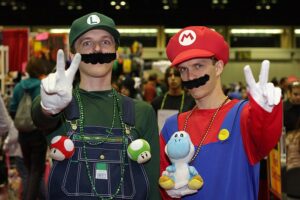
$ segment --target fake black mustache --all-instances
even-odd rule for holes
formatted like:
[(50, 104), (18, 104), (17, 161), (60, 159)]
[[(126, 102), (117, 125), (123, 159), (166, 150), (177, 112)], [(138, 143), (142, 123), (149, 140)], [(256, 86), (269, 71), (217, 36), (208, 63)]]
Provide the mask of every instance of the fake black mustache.
[(98, 64), (109, 63), (112, 61), (116, 59), (116, 53), (92, 53), (90, 54), (81, 54), (81, 61), (82, 61), (88, 64), (88, 63), (95, 64), (100, 63)]
[(188, 81), (182, 81), (182, 84), (185, 88), (190, 89), (197, 88), (205, 84), (206, 84), (206, 83), (209, 79), (209, 74), (208, 76), (207, 74), (203, 76), (196, 79), (195, 79)]

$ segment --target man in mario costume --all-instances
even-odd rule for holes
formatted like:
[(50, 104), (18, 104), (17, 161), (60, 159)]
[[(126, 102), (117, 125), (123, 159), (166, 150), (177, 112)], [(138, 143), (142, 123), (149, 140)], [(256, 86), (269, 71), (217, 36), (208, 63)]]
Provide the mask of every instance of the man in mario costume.
[(227, 200), (253, 200), (258, 198), (259, 178), (259, 161), (266, 156), (279, 140), (282, 128), (282, 113), (281, 90), (268, 81), (269, 66), (270, 62), (266, 60), (262, 62), (258, 83), (253, 77), (250, 66), (244, 66), (244, 72), (247, 85), (249, 101), (230, 100), (222, 91), (221, 75), (229, 59), (229, 47), (222, 35), (204, 26), (190, 26), (181, 30), (169, 40), (166, 50), (167, 55), (173, 66), (179, 69), (183, 84), (195, 100), (197, 105), (192, 110), (172, 116), (166, 120), (160, 135), (160, 173), (172, 177), (166, 169), (170, 164), (170, 160), (165, 153), (165, 146), (175, 131), (184, 131), (188, 133), (195, 148), (194, 154), (189, 164), (196, 168), (203, 181), (203, 186), (196, 191), (188, 187), (182, 188), (161, 189), (162, 199), (169, 199), (180, 198), (184, 199)]

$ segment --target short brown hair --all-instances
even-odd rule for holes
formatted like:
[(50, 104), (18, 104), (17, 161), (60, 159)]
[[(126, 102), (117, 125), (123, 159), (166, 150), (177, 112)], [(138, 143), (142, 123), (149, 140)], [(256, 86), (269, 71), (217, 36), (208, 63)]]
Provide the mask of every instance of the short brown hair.
[(31, 57), (27, 64), (26, 68), (26, 72), (28, 73), (30, 77), (34, 78), (38, 78), (42, 75), (46, 75), (47, 73), (47, 63), (45, 59), (35, 57)]
[(300, 86), (300, 82), (299, 81), (296, 81), (289, 83), (288, 87), (289, 91), (292, 91), (293, 88), (299, 88)]

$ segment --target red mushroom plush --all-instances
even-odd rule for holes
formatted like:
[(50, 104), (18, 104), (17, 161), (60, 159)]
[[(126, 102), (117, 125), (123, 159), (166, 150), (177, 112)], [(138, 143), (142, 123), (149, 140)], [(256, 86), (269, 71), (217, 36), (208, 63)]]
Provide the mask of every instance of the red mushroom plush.
[(65, 136), (56, 136), (51, 140), (50, 151), (50, 157), (55, 160), (61, 161), (72, 156), (75, 150), (72, 140)]

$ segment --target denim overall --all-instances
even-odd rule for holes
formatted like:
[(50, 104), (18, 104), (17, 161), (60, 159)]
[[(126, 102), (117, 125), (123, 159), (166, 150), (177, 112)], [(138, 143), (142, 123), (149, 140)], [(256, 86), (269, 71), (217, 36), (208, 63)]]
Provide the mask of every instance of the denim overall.
[[(196, 193), (182, 197), (182, 199), (195, 200), (200, 200), (204, 199), (213, 200), (253, 200), (258, 198), (259, 172), (260, 167), (259, 163), (252, 165), (249, 162), (242, 139), (240, 121), (243, 108), (246, 105), (247, 101), (240, 101), (227, 113), (219, 130), (228, 130), (229, 134), (227, 138), (219, 139), (215, 142), (210, 143), (202, 146), (200, 152), (196, 158), (191, 164), (195, 167), (204, 180), (204, 186)], [(168, 119), (162, 131), (163, 136), (165, 141), (169, 141), (172, 134), (176, 131), (178, 131), (178, 127), (183, 127), (183, 121), (178, 122), (177, 115), (174, 115)], [(199, 147), (195, 146), (195, 150)]]
[[(216, 142), (208, 144), (203, 146), (202, 151), (194, 161), (194, 165), (204, 180), (204, 187), (196, 194), (184, 197), (183, 199), (193, 200), (198, 199), (206, 199), (221, 200), (225, 199), (236, 200), (254, 200), (258, 199), (259, 174), (260, 164), (251, 165), (247, 156), (242, 138), (241, 127), (241, 114), (244, 106), (246, 105), (247, 101), (243, 100), (238, 102), (227, 114), (221, 126), (220, 130), (228, 130), (229, 135), (228, 138), (222, 140), (220, 139)], [(215, 188), (219, 188), (216, 193)]]
[[(115, 194), (119, 186), (121, 179), (121, 166), (123, 165), (125, 170), (123, 175), (124, 181), (114, 199), (129, 199), (144, 200), (148, 198), (149, 186), (149, 182), (143, 165), (129, 159), (127, 155), (127, 147), (130, 142), (138, 137), (137, 131), (134, 127), (134, 107), (132, 99), (126, 97), (122, 97), (123, 107), (123, 120), (126, 125), (131, 128), (131, 134), (125, 134), (125, 137), (128, 142), (125, 146), (125, 152), (123, 152), (124, 146), (122, 139), (123, 133), (121, 128), (112, 128), (112, 134), (108, 136), (107, 132), (111, 127), (93, 126), (84, 126), (84, 136), (79, 134), (79, 127), (74, 131), (70, 131), (71, 137), (75, 146), (75, 153), (71, 158), (63, 161), (54, 161), (49, 178), (48, 195), (48, 199), (54, 200), (67, 199), (76, 200), (110, 198)], [(65, 114), (68, 119), (73, 120), (79, 117), (78, 107), (74, 98), (66, 110)], [(93, 189), (91, 181), (95, 187), (96, 193)], [(105, 142), (102, 141), (104, 137)]]

